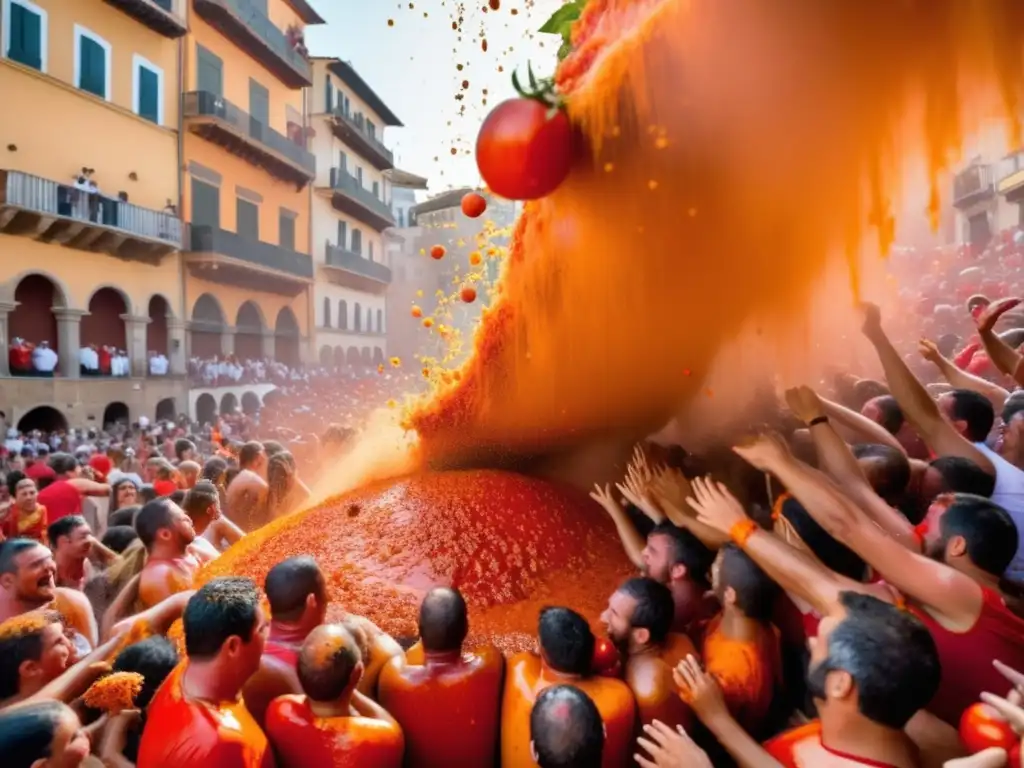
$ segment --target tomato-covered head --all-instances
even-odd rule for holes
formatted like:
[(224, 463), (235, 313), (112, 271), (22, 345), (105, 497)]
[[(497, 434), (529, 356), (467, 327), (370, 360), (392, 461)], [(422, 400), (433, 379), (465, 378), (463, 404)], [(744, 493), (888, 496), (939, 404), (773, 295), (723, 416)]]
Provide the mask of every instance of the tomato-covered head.
[(672, 628), (675, 608), (671, 590), (651, 578), (639, 577), (628, 580), (610, 596), (608, 605), (601, 618), (605, 625), (608, 636), (622, 653), (630, 654), (645, 648), (663, 643)]
[(1018, 550), (1018, 534), (1015, 524), (1007, 511), (987, 498), (964, 493), (947, 493), (937, 496), (929, 507), (924, 520), (916, 529), (924, 552), (927, 556), (956, 568), (963, 568), (970, 564), (993, 576), (1001, 577), (1013, 560)]

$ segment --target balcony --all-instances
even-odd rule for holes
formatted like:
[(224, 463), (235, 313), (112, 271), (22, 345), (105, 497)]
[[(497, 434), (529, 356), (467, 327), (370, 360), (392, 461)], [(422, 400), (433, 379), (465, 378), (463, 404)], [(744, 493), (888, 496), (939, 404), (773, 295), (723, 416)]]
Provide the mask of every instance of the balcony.
[(392, 270), (385, 265), (371, 260), (358, 253), (333, 245), (329, 241), (326, 245), (324, 267), (325, 275), (333, 282), (366, 291), (379, 291), (392, 282)]
[(193, 275), (202, 279), (259, 291), (291, 296), (297, 295), (313, 281), (312, 257), (272, 244), (252, 239), (212, 226), (191, 226), (190, 249), (186, 256), (187, 266)]
[(390, 207), (371, 191), (365, 188), (359, 180), (341, 168), (332, 168), (330, 172), (330, 186), (322, 191), (330, 196), (334, 207), (338, 210), (347, 214), (372, 227), (378, 232), (395, 225), (395, 221)]
[(68, 185), (17, 171), (0, 170), (0, 232), (11, 235), (27, 236), (39, 241), (58, 244), (79, 250), (109, 254), (121, 258), (155, 264), (164, 256), (181, 248), (183, 225), (175, 213), (148, 209), (77, 186)]
[(953, 203), (956, 208), (962, 209), (969, 208), (993, 196), (995, 191), (991, 166), (986, 164), (972, 163), (954, 176)]
[(1024, 196), (1024, 149), (1011, 154), (1004, 159), (1000, 165), (1000, 177), (997, 187), (997, 191), (1008, 198), (1013, 202), (1019, 202)]
[(118, 9), (158, 34), (171, 39), (176, 39), (185, 35), (187, 31), (187, 25), (183, 15), (180, 10), (181, 4), (187, 0), (105, 0), (106, 3)]
[(312, 69), (309, 60), (296, 49), (296, 45), (250, 0), (194, 0), (194, 12), (268, 69), (286, 85), (295, 89), (312, 85)]
[(377, 170), (387, 170), (394, 167), (394, 154), (376, 136), (371, 134), (368, 129), (362, 115), (351, 116), (336, 108), (327, 114), (333, 134), (341, 141), (362, 157), (366, 158)]
[(225, 99), (210, 92), (199, 91), (183, 94), (183, 119), (189, 130), (207, 140), (224, 148), (254, 165), (263, 168), (276, 177), (303, 187), (315, 178), (315, 156), (302, 145), (261, 122)]

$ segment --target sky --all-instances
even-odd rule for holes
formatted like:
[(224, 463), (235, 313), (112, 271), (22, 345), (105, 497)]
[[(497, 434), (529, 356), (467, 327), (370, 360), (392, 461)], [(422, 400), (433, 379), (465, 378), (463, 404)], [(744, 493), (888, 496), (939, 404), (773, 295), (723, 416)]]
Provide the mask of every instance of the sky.
[[(308, 28), (306, 38), (312, 55), (346, 59), (401, 120), (405, 127), (385, 129), (385, 143), (395, 151), (397, 167), (428, 178), (431, 194), (462, 186), (479, 186), (480, 180), (473, 157), (473, 145), (480, 124), (492, 107), (515, 94), (510, 81), (513, 70), (532, 62), (537, 75), (553, 74), (559, 38), (535, 32), (565, 0), (471, 0), (465, 3), (448, 0), (310, 0), (327, 24)], [(460, 30), (452, 29), (462, 17)]]

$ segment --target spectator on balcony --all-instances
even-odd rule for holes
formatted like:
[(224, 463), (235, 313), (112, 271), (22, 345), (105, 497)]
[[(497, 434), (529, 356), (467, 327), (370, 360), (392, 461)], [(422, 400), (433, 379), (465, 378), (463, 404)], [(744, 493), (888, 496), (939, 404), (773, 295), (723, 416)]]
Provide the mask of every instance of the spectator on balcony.
[(149, 351), (149, 367), (150, 375), (155, 376), (162, 376), (167, 375), (169, 368), (169, 362), (166, 356), (155, 351)]
[(32, 361), (32, 345), (22, 338), (17, 337), (12, 340), (9, 349), (9, 366), (13, 375), (31, 375), (33, 370)]
[(39, 342), (39, 345), (32, 350), (32, 366), (37, 376), (43, 377), (52, 378), (58, 365), (58, 355), (51, 349), (48, 341), (44, 340)]
[(80, 373), (84, 376), (98, 376), (100, 373), (100, 363), (99, 354), (96, 345), (87, 345), (80, 348), (79, 353)]
[(111, 362), (112, 375), (116, 377), (126, 377), (130, 375), (130, 359), (125, 350), (115, 350)]

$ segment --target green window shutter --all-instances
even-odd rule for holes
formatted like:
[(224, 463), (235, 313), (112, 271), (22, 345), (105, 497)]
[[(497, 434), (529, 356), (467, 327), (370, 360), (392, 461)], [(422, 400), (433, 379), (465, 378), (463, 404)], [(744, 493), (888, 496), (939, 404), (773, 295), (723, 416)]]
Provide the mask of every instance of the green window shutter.
[(106, 52), (104, 48), (89, 38), (82, 36), (80, 40), (80, 55), (79, 88), (102, 98), (106, 98)]
[(155, 123), (159, 124), (159, 102), (160, 98), (159, 79), (157, 74), (144, 66), (140, 66), (138, 80), (139, 93), (138, 98), (138, 114), (142, 117)]
[(10, 40), (7, 55), (10, 59), (38, 70), (42, 70), (42, 36), (41, 17), (37, 14), (18, 4), (10, 3)]
[(279, 245), (283, 248), (294, 251), (295, 249), (295, 220), (291, 215), (281, 212), (279, 216)]

